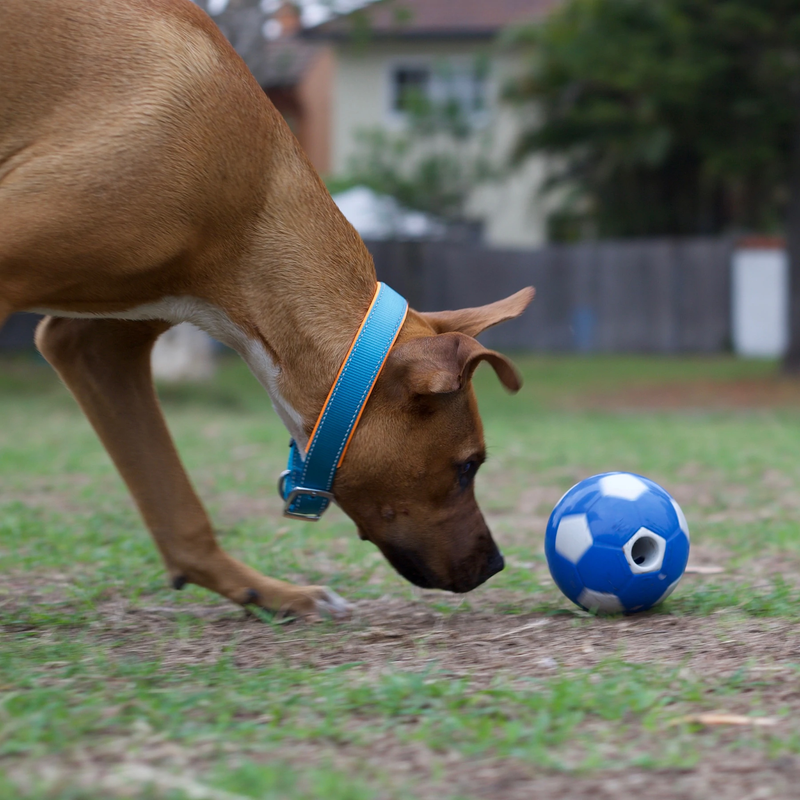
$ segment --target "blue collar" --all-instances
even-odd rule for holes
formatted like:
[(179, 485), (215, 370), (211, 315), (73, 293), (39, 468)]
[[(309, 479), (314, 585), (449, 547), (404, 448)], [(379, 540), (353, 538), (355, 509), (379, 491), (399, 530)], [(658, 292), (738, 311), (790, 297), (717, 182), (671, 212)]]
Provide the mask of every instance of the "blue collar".
[(281, 475), (279, 483), (279, 494), (285, 502), (284, 515), (289, 517), (317, 521), (333, 499), (332, 487), (336, 471), (341, 464), (371, 392), (406, 317), (408, 306), (406, 300), (385, 284), (379, 282), (373, 299), (311, 433), (306, 454), (302, 455), (295, 441), (291, 440), (288, 467)]

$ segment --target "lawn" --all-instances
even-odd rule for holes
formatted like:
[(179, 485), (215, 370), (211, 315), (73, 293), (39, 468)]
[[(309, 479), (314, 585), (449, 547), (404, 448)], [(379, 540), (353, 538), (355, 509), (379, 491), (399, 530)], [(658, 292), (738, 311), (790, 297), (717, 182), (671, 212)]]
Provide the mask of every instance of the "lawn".
[[(477, 481), (478, 497), (507, 560), (507, 569), (466, 597), (415, 589), (396, 576), (371, 544), (360, 542), (349, 520), (335, 508), (317, 525), (284, 520), (274, 487), (289, 441), (266, 397), (238, 360), (226, 360), (212, 386), (162, 389), (162, 400), (179, 448), (227, 549), (267, 574), (304, 583), (325, 583), (355, 604), (349, 623), (278, 624), (250, 615), (193, 586), (179, 593), (168, 588), (158, 555), (111, 463), (70, 397), (44, 364), (30, 357), (0, 361), (0, 798), (71, 799), (129, 797), (180, 800), (431, 798), (723, 798), (796, 796), (800, 762), (800, 385), (775, 378), (773, 365), (719, 359), (553, 358), (519, 356), (526, 383), (519, 395), (506, 397), (490, 369), (475, 375), (490, 456)], [(575, 608), (553, 587), (541, 549), (547, 515), (564, 490), (583, 477), (612, 469), (645, 473), (671, 491), (684, 508), (692, 531), (691, 568), (672, 597), (655, 611), (631, 617), (596, 618)], [(740, 724), (708, 725), (710, 712), (735, 715)]]

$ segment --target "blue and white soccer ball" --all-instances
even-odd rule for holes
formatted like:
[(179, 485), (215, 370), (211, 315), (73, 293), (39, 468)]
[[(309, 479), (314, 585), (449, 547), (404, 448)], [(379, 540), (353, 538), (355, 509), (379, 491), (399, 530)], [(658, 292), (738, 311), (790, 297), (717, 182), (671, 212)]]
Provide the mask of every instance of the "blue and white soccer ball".
[(690, 546), (688, 525), (681, 508), (663, 488), (648, 479), (629, 473), (616, 472), (598, 475), (582, 481), (570, 489), (555, 506), (548, 523), (545, 541), (545, 552), (552, 576), (561, 591), (572, 601), (587, 610), (611, 613), (642, 611), (660, 603), (674, 591), (685, 570)]

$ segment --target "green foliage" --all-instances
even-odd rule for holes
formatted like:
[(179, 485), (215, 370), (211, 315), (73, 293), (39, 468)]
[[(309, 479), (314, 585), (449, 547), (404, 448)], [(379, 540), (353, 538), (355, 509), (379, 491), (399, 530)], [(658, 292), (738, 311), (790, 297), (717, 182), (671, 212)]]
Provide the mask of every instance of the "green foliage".
[(795, 141), (800, 134), (800, 6), (784, 0), (570, 0), (540, 24), (516, 31), (508, 41), (529, 50), (528, 70), (507, 87), (507, 97), (521, 104), (535, 103), (540, 112), (519, 141), (517, 157), (536, 151), (559, 155), (562, 166), (553, 176), (552, 184), (568, 188), (556, 222), (568, 232), (570, 220), (583, 217), (600, 236), (713, 233), (732, 228), (769, 228), (777, 225), (792, 187), (787, 179)]

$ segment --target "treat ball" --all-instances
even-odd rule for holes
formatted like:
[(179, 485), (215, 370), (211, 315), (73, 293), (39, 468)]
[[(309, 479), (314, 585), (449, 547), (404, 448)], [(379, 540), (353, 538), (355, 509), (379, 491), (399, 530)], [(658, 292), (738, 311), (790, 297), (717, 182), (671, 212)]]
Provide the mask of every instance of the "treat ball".
[(666, 599), (676, 588), (686, 568), (690, 545), (688, 524), (680, 506), (662, 487), (646, 478), (630, 473), (612, 472), (585, 479), (571, 488), (556, 505), (549, 519), (546, 532), (545, 551), (551, 574), (556, 584), (569, 599), (586, 610), (605, 613), (637, 612), (651, 608)]

